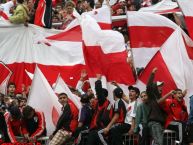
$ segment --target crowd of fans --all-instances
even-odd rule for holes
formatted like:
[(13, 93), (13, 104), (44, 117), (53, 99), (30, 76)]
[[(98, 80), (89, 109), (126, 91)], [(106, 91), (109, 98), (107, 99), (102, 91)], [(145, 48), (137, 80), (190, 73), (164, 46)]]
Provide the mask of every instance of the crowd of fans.
[[(164, 82), (155, 82), (154, 79), (158, 68), (154, 68), (151, 73), (145, 90), (140, 93), (140, 91), (137, 87), (131, 86), (128, 87), (129, 93), (127, 96), (116, 82), (111, 83), (116, 87), (113, 91), (113, 95), (115, 103), (112, 105), (108, 99), (108, 90), (102, 87), (101, 75), (97, 73), (97, 80), (95, 83), (96, 96), (92, 91), (87, 80), (87, 74), (84, 69), (81, 73), (81, 77), (76, 88), (70, 88), (73, 93), (80, 97), (80, 101), (82, 105), (80, 110), (68, 99), (68, 95), (65, 93), (58, 94), (58, 100), (62, 107), (62, 112), (57, 122), (55, 131), (49, 136), (50, 141), (48, 145), (97, 145), (101, 144), (112, 145), (123, 145), (123, 140), (122, 135), (126, 134), (131, 135), (139, 135), (139, 140), (133, 144), (146, 145), (150, 145), (153, 140), (155, 145), (163, 145), (164, 137), (164, 129), (168, 129), (176, 131), (177, 136), (177, 140), (182, 140), (183, 145), (193, 144), (193, 101), (193, 97), (190, 98), (190, 113), (188, 114), (184, 99), (186, 92), (178, 88), (169, 92), (169, 93), (163, 96), (162, 93), (162, 89), (164, 85)], [(6, 142), (17, 143), (18, 141), (16, 136), (23, 136), (23, 142), (36, 142), (37, 138), (42, 136), (46, 136), (46, 123), (43, 112), (35, 109), (31, 106), (27, 105), (27, 93), (25, 89), (20, 93), (15, 94), (16, 86), (14, 83), (10, 83), (7, 88), (7, 95), (1, 94), (0, 103), (0, 140), (1, 144)], [(87, 141), (83, 143), (82, 137), (86, 133), (87, 137)]]

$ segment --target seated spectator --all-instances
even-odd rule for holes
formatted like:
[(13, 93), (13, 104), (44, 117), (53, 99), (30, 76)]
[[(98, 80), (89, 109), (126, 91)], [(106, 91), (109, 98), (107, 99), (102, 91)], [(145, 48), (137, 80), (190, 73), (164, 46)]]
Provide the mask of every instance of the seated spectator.
[(58, 95), (58, 97), (59, 101), (62, 106), (62, 114), (59, 119), (57, 123), (56, 128), (52, 135), (50, 137), (51, 141), (50, 141), (49, 145), (61, 145), (67, 141), (71, 136), (72, 134), (75, 130), (78, 124), (78, 111), (73, 104), (69, 103), (68, 102), (68, 98), (67, 94), (63, 93), (62, 93)]
[(11, 97), (11, 98), (15, 98), (16, 87), (15, 83), (11, 82), (10, 82), (7, 87), (7, 95)]
[[(126, 128), (122, 126), (124, 122), (126, 115), (127, 112), (126, 109), (125, 105), (122, 99), (123, 95), (124, 94), (122, 89), (120, 88), (115, 88), (113, 92), (113, 96), (115, 101), (114, 108), (113, 117), (109, 124), (104, 129), (102, 133), (105, 135), (109, 134), (109, 143), (112, 145), (121, 145), (122, 143), (122, 134), (125, 130), (126, 129), (127, 131), (125, 132), (129, 132), (128, 131), (127, 128)], [(105, 142), (104, 138), (103, 140), (101, 135), (101, 137), (101, 141), (104, 142)]]
[(27, 6), (22, 3), (25, 1), (21, 0), (17, 0), (18, 5), (17, 6), (15, 10), (14, 11), (13, 15), (9, 17), (10, 22), (15, 24), (19, 24), (22, 23), (26, 25), (27, 25), (27, 21), (29, 20), (29, 15), (28, 17), (29, 12)]
[(28, 134), (28, 140), (31, 142), (35, 142), (38, 137), (42, 136), (46, 136), (46, 127), (45, 118), (43, 112), (36, 111), (35, 109), (30, 106), (25, 106), (23, 109), (22, 116), (23, 114), (23, 120), (25, 124)]
[[(79, 135), (80, 137), (80, 139), (81, 139), (81, 132), (89, 129), (93, 114), (93, 110), (90, 105), (89, 102), (89, 96), (85, 95), (82, 95), (81, 98), (80, 103), (81, 101), (82, 106), (79, 116), (78, 127), (75, 131), (72, 136), (76, 139)], [(77, 139), (77, 144), (81, 143), (79, 142), (82, 140), (78, 140)]]
[(111, 104), (110, 103), (107, 98), (108, 96), (108, 91), (106, 89), (102, 88), (101, 76), (99, 73), (97, 76), (97, 81), (95, 83), (95, 87), (97, 99), (97, 103), (96, 107), (91, 124), (87, 142), (86, 145), (98, 145), (99, 142), (100, 144), (100, 139), (98, 133), (98, 131), (104, 128), (108, 125), (112, 118), (113, 113), (113, 109)]
[(2, 103), (0, 106), (0, 144), (4, 143), (5, 142), (10, 142), (7, 132), (6, 124), (4, 115), (5, 111), (5, 107)]
[(173, 94), (171, 99), (166, 99), (164, 108), (165, 108), (167, 115), (166, 122), (165, 126), (169, 129), (173, 130), (179, 133), (177, 135), (178, 140), (182, 141), (184, 144), (185, 131), (186, 123), (188, 119), (188, 115), (187, 108), (185, 104), (185, 102), (183, 98), (184, 96), (181, 89), (175, 89), (177, 90), (173, 91)]
[(20, 109), (16, 106), (11, 106), (9, 110), (9, 112), (7, 112), (4, 114), (7, 128), (8, 135), (11, 143), (17, 143), (16, 135), (17, 136), (22, 136), (26, 138), (27, 138), (27, 131), (21, 118), (21, 114)]

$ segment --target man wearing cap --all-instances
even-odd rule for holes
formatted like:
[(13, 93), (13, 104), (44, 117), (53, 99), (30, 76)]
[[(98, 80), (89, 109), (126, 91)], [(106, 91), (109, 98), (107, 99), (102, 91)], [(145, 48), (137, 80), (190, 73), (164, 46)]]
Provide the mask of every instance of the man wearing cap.
[(158, 100), (160, 100), (162, 94), (162, 90), (163, 82), (153, 82), (156, 71), (157, 73), (157, 68), (155, 68), (153, 69), (148, 81), (146, 90), (148, 97), (148, 104), (150, 108), (150, 111), (148, 119), (148, 126), (150, 130), (151, 135), (154, 141), (154, 145), (163, 145), (163, 133), (164, 129), (163, 128), (165, 121), (166, 114), (165, 113), (162, 109), (160, 105)]

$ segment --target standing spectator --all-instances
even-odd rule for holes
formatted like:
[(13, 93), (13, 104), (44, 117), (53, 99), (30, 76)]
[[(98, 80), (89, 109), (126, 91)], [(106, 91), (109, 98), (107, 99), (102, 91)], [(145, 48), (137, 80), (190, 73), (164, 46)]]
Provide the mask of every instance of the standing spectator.
[(52, 135), (50, 136), (51, 140), (49, 144), (50, 145), (61, 145), (66, 142), (66, 140), (70, 138), (72, 133), (74, 132), (78, 124), (78, 111), (73, 104), (69, 103), (68, 101), (68, 97), (66, 93), (62, 93), (58, 95), (58, 97), (59, 101), (62, 106), (62, 114), (59, 119), (57, 123), (56, 128)]
[(190, 99), (190, 112), (188, 122), (188, 128), (187, 126), (188, 130), (188, 141), (189, 145), (193, 145), (193, 96), (191, 96)]
[(164, 129), (163, 129), (165, 122), (165, 117), (166, 117), (165, 113), (161, 107), (158, 103), (158, 101), (162, 96), (162, 92), (163, 82), (153, 82), (155, 75), (156, 71), (157, 73), (157, 68), (155, 68), (153, 69), (148, 81), (146, 90), (148, 97), (148, 104), (150, 108), (150, 112), (148, 122), (148, 126), (150, 130), (151, 135), (154, 141), (154, 144), (157, 145), (163, 145), (163, 133)]
[(23, 108), (23, 112), (22, 113), (25, 125), (28, 133), (29, 133), (28, 136), (28, 140), (31, 142), (35, 142), (37, 138), (38, 137), (42, 136), (46, 136), (46, 127), (45, 118), (43, 112), (36, 111), (35, 109), (30, 106), (27, 106)]
[(16, 87), (15, 83), (11, 82), (10, 82), (7, 87), (7, 95), (11, 97), (11, 98), (15, 98), (15, 95)]
[(9, 17), (9, 19), (11, 23), (18, 24), (23, 23), (26, 27), (27, 25), (27, 23), (29, 19), (28, 13), (29, 14), (27, 6), (24, 4), (23, 5), (24, 1), (25, 0), (17, 0), (18, 5), (17, 6), (15, 10), (14, 11), (13, 15)]
[[(146, 91), (143, 91), (140, 96), (141, 98), (142, 103), (137, 106), (136, 114), (135, 123), (134, 133), (139, 133), (139, 131), (143, 132), (142, 133), (139, 140), (139, 145), (149, 145), (150, 143), (150, 139), (149, 130), (147, 125), (148, 123), (148, 119), (150, 111), (150, 109), (147, 103), (148, 101), (148, 97)], [(139, 129), (143, 129), (141, 130)]]

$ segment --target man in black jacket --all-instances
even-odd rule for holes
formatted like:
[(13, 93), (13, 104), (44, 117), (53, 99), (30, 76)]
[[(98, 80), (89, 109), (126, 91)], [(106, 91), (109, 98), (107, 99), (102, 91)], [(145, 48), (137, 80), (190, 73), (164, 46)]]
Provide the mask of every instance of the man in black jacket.
[(70, 138), (72, 133), (74, 132), (77, 127), (78, 123), (78, 109), (72, 104), (68, 102), (68, 97), (66, 93), (62, 93), (58, 95), (58, 98), (60, 103), (63, 107), (62, 108), (62, 114), (59, 119), (57, 123), (55, 131), (53, 133), (50, 138), (51, 138), (49, 145), (61, 145), (65, 142)]
[(163, 82), (153, 82), (156, 71), (157, 73), (157, 68), (154, 68), (149, 78), (149, 82), (148, 80), (146, 91), (148, 96), (148, 106), (150, 107), (150, 111), (148, 119), (148, 126), (150, 130), (152, 137), (154, 141), (154, 145), (163, 145), (163, 128), (165, 121), (165, 114), (160, 105), (159, 106), (159, 101), (162, 96), (162, 90)]

